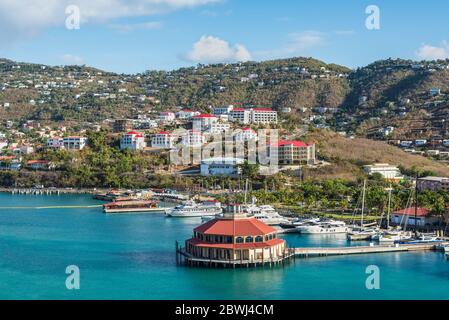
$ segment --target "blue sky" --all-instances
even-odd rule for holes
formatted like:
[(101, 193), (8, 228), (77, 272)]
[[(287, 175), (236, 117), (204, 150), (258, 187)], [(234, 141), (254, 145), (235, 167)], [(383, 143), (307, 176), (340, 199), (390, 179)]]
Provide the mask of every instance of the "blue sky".
[[(55, 65), (66, 64), (85, 64), (114, 72), (134, 73), (152, 69), (163, 69), (167, 70), (199, 63), (259, 60), (297, 56), (310, 56), (329, 62), (342, 64), (351, 67), (363, 66), (378, 59), (393, 57), (417, 59), (449, 58), (449, 25), (447, 15), (449, 11), (449, 2), (442, 0), (415, 1), (393, 0), (341, 0), (337, 1), (325, 0), (304, 1), (300, 0), (122, 0), (22, 0), (18, 1), (0, 0), (0, 56), (15, 60)], [(76, 4), (80, 9), (81, 21), (80, 30), (68, 30), (65, 26), (65, 7), (70, 4)], [(365, 10), (368, 5), (376, 5), (380, 10), (380, 30), (368, 30), (365, 26), (366, 15)]]

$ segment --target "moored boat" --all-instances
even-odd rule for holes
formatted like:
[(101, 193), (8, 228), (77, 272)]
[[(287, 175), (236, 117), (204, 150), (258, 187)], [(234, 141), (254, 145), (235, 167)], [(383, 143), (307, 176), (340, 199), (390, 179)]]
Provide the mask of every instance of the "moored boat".
[(188, 201), (181, 205), (177, 206), (173, 209), (166, 212), (166, 215), (170, 217), (186, 218), (201, 217), (214, 217), (221, 214), (223, 210), (222, 210), (220, 202), (216, 202), (208, 201), (210, 202), (197, 203), (194, 201)]
[(333, 220), (325, 222), (314, 222), (296, 227), (297, 231), (302, 234), (332, 234), (347, 233), (349, 230), (345, 223), (340, 221), (331, 221)]
[(153, 201), (121, 201), (117, 202), (114, 202), (103, 205), (103, 209), (104, 213), (110, 214), (131, 213), (164, 213), (168, 209), (158, 207), (157, 202)]

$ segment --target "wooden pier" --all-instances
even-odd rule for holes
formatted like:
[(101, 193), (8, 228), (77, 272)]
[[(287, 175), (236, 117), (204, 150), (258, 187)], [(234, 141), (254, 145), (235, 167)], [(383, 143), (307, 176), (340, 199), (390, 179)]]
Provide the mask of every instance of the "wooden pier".
[(403, 252), (418, 251), (426, 251), (437, 250), (437, 245), (444, 244), (449, 244), (449, 243), (431, 243), (427, 244), (393, 245), (356, 246), (352, 247), (339, 247), (331, 248), (333, 247), (321, 248), (295, 248), (295, 256), (305, 258), (312, 257), (320, 257), (327, 256), (348, 255), (370, 254), (379, 253)]

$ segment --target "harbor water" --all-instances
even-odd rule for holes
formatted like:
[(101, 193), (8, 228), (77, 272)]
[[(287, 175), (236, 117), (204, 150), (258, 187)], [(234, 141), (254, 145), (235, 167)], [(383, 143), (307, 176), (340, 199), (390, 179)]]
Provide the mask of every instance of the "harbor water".
[[(104, 215), (100, 206), (102, 202), (94, 200), (88, 195), (22, 195), (0, 194), (0, 299), (7, 299), (449, 299), (449, 263), (440, 252), (395, 253), (299, 259), (282, 267), (271, 268), (225, 269), (196, 269), (176, 265), (175, 252), (175, 241), (182, 242), (192, 235), (192, 229), (201, 223), (201, 219), (180, 219), (166, 218), (161, 214), (135, 215)], [(344, 236), (303, 236), (295, 234), (283, 235), (290, 247), (348, 246)], [(80, 268), (80, 290), (70, 290), (66, 288), (66, 268), (71, 264)], [(367, 267), (374, 265), (380, 268), (380, 290), (370, 290), (366, 289)]]

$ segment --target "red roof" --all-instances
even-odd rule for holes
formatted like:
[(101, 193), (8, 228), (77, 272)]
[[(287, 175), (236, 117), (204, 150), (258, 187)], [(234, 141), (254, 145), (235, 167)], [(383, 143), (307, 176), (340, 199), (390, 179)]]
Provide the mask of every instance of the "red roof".
[(135, 131), (131, 131), (126, 134), (128, 135), (133, 135), (139, 138), (143, 137), (141, 133)]
[(274, 110), (270, 108), (256, 108), (252, 110), (255, 110), (253, 111), (262, 112), (273, 112)]
[(27, 163), (27, 165), (38, 164), (49, 164), (50, 162), (51, 161), (41, 160), (29, 160)]
[(292, 141), (280, 140), (277, 145), (278, 146), (285, 146), (302, 147), (308, 147), (308, 144), (305, 143), (300, 141)]
[(241, 249), (256, 248), (260, 248), (271, 247), (276, 245), (281, 244), (285, 241), (284, 240), (276, 238), (268, 241), (257, 243), (256, 242), (250, 243), (235, 244), (215, 243), (211, 243), (199, 240), (200, 239), (193, 238), (188, 240), (187, 241), (187, 242), (195, 246), (200, 247), (212, 248), (229, 249)]
[(276, 232), (276, 229), (273, 228), (254, 218), (250, 218), (246, 219), (228, 219), (215, 219), (208, 222), (194, 229), (194, 231), (200, 233), (208, 235), (218, 235), (241, 236), (256, 236), (270, 234)]
[[(413, 207), (409, 208), (408, 208), (393, 212), (395, 213), (393, 214), (401, 215), (415, 216), (415, 208)], [(423, 208), (417, 208), (417, 216), (428, 216), (430, 211), (429, 209)]]
[(244, 131), (250, 131), (255, 133), (255, 131), (253, 129), (249, 128), (245, 128), (241, 130)]
[(195, 119), (212, 118), (216, 118), (216, 117), (210, 114), (203, 114), (193, 117)]
[(239, 112), (244, 111), (248, 109), (240, 108), (235, 108), (230, 112), (237, 111)]
[(12, 160), (16, 158), (15, 156), (0, 156), (0, 161), (5, 160)]

